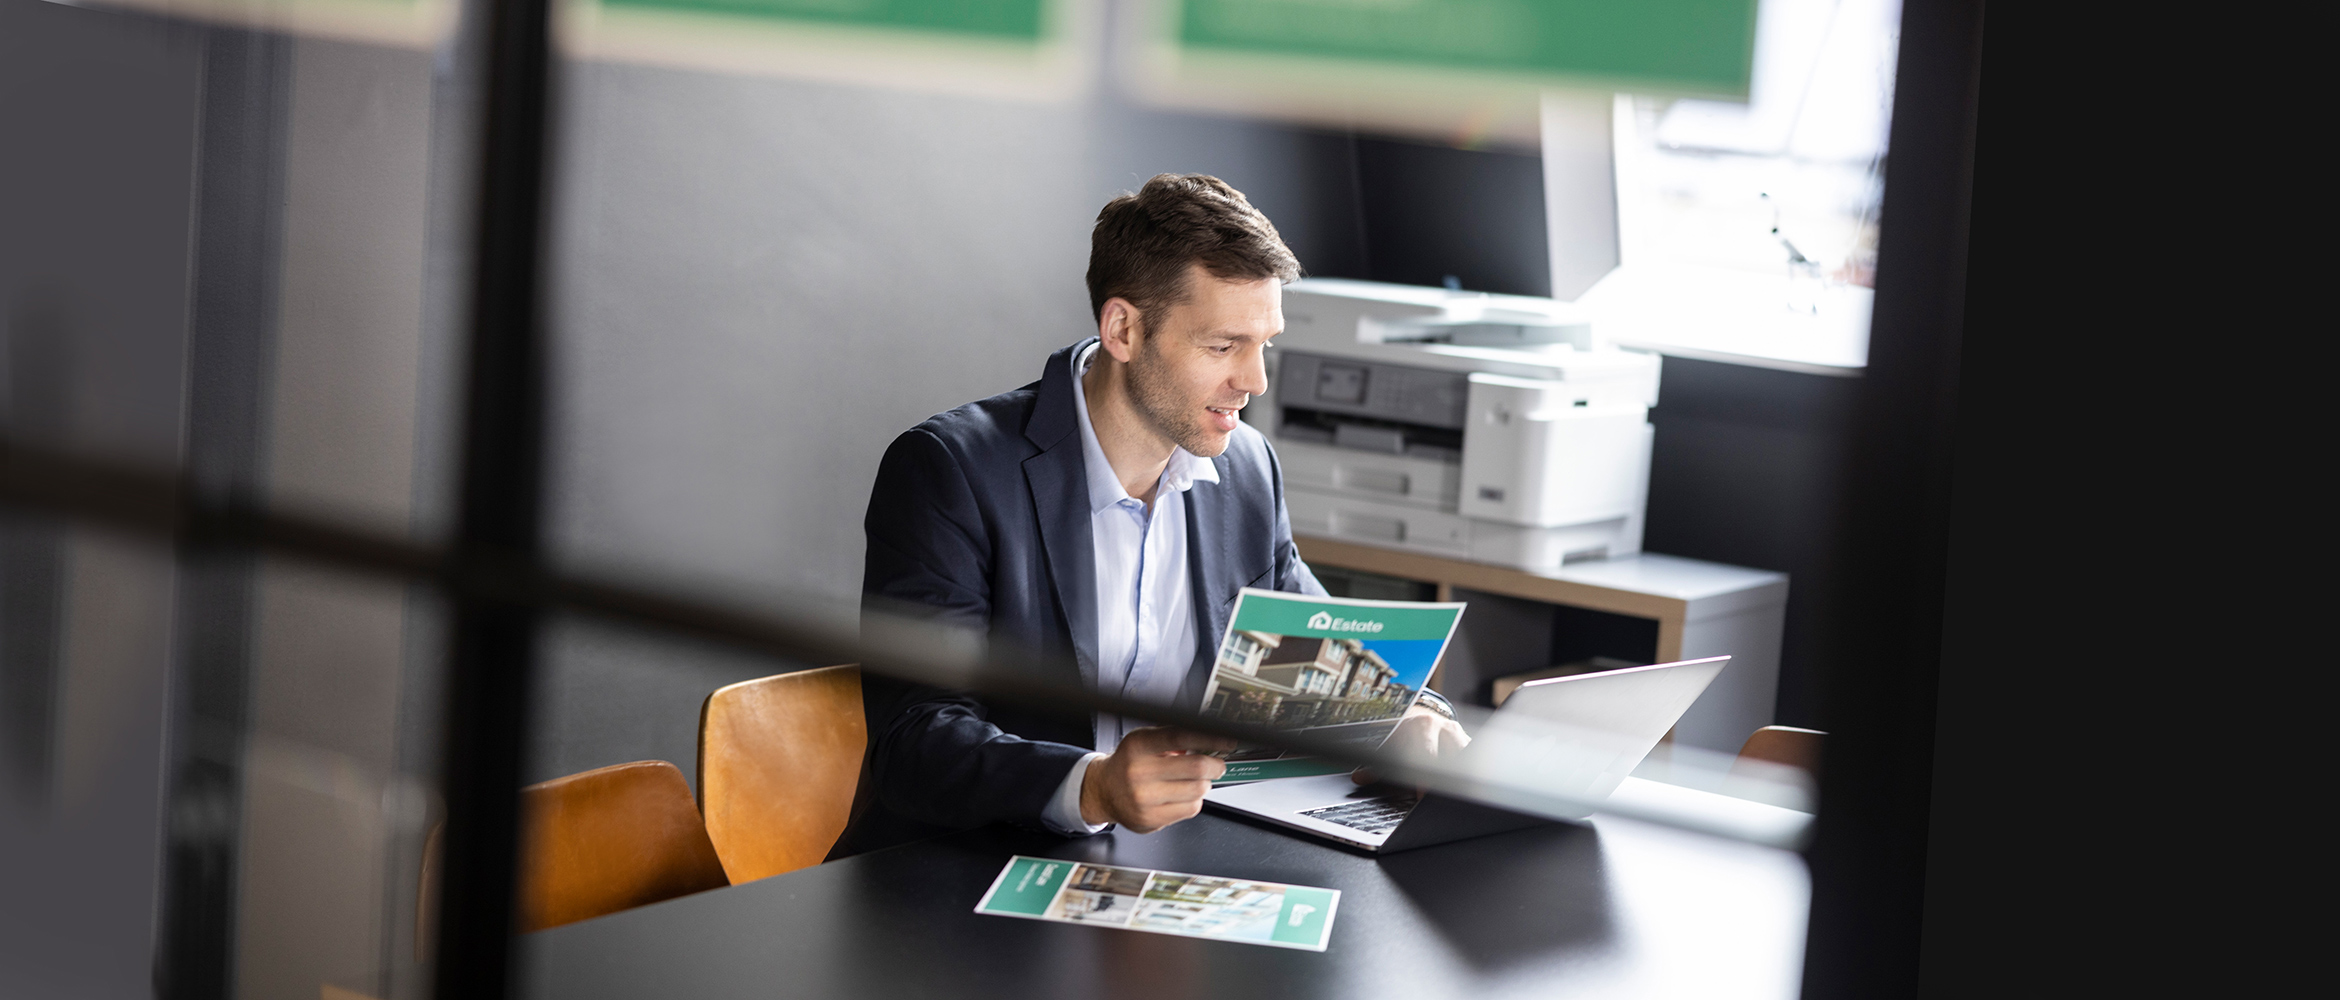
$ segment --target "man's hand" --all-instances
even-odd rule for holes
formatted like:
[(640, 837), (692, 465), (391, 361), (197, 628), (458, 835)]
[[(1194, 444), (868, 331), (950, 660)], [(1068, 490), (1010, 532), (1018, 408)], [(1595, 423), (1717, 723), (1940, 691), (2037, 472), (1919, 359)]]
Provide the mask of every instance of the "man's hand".
[(1152, 726), (1129, 732), (1109, 758), (1093, 762), (1084, 776), (1079, 799), (1083, 821), (1092, 824), (1114, 822), (1135, 833), (1148, 833), (1197, 814), (1211, 782), (1225, 773), (1225, 763), (1208, 753), (1237, 749), (1235, 740)]
[[(1470, 738), (1457, 722), (1427, 708), (1414, 706), (1382, 745), (1382, 749), (1405, 755), (1435, 757), (1462, 749), (1469, 744)], [(1368, 785), (1378, 782), (1378, 776), (1368, 768), (1361, 767), (1352, 772), (1352, 780), (1358, 785)]]

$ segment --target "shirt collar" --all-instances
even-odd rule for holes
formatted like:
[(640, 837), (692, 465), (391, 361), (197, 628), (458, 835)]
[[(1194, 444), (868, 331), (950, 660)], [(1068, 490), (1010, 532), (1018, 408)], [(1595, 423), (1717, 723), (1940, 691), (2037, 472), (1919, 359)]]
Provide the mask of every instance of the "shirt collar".
[[(1072, 365), (1076, 415), (1081, 435), (1092, 514), (1131, 498), (1119, 481), (1098, 442), (1086, 403), (1084, 377), (1102, 343), (1092, 343), (1075, 357)], [(1185, 492), (1196, 482), (1220, 482), (1214, 463), (1175, 446), (1156, 491)]]

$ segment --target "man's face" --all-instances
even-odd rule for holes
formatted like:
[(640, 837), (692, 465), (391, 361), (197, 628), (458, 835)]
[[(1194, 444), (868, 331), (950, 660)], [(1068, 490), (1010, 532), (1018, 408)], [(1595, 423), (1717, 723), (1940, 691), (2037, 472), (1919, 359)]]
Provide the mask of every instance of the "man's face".
[(1199, 263), (1189, 266), (1187, 299), (1149, 316), (1127, 367), (1132, 401), (1138, 412), (1164, 437), (1198, 457), (1213, 457), (1223, 452), (1248, 400), (1267, 391), (1264, 351), (1268, 341), (1283, 330), (1280, 280), (1228, 281), (1212, 277)]

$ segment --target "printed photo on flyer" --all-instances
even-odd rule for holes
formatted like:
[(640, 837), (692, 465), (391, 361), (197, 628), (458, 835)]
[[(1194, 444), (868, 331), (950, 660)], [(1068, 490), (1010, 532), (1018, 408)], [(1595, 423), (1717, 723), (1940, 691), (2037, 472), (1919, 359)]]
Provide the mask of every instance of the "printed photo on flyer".
[(1019, 856), (1012, 858), (975, 907), (979, 914), (1089, 925), (1315, 951), (1327, 949), (1340, 893), (1334, 889)]
[[(1463, 611), (1464, 604), (1357, 600), (1244, 589), (1219, 645), (1201, 709), (1207, 715), (1371, 746), (1379, 744), (1416, 701), (1430, 681)], [(1230, 769), (1220, 783), (1328, 772), (1338, 768), (1263, 746), (1227, 754)]]

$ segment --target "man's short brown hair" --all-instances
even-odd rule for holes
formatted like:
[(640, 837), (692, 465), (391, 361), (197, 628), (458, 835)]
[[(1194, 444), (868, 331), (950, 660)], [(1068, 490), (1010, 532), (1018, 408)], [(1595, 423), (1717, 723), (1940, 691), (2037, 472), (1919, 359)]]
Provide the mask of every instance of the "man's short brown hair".
[(1268, 219), (1251, 205), (1243, 194), (1221, 180), (1205, 174), (1158, 174), (1138, 192), (1115, 197), (1101, 210), (1092, 234), (1092, 254), (1086, 276), (1094, 318), (1100, 318), (1105, 301), (1119, 296), (1150, 317), (1158, 310), (1186, 299), (1188, 265), (1199, 263), (1217, 279), (1249, 282), (1273, 277), (1287, 283), (1300, 277), (1300, 265)]

